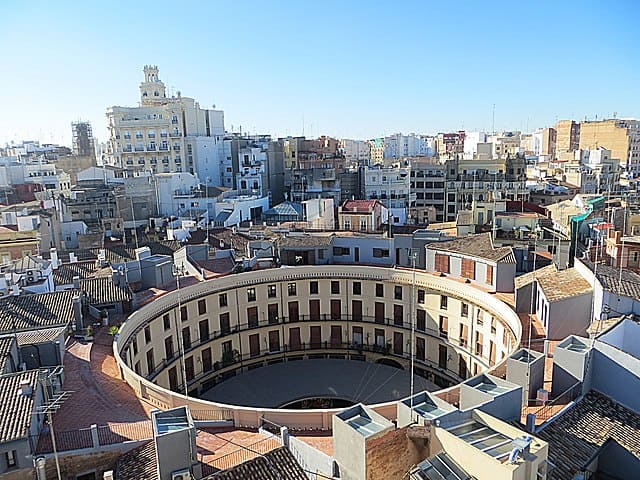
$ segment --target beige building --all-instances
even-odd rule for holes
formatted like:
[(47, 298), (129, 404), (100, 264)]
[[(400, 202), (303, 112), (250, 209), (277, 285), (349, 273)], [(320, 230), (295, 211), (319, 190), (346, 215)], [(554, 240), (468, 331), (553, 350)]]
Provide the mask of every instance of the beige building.
[(557, 122), (555, 127), (556, 135), (556, 155), (558, 155), (562, 152), (577, 150), (580, 145), (580, 140), (581, 124), (572, 120), (562, 120)]
[(338, 218), (340, 230), (347, 230), (372, 233), (380, 231), (388, 219), (388, 210), (379, 200), (347, 200), (343, 205), (338, 208)]
[(556, 150), (557, 133), (555, 128), (544, 128), (542, 133), (542, 137), (541, 154), (554, 158)]
[(126, 172), (145, 171), (156, 173), (185, 172), (196, 173), (203, 178), (210, 177), (215, 185), (220, 177), (220, 161), (219, 154), (222, 150), (222, 143), (224, 132), (224, 119), (222, 110), (204, 109), (194, 99), (181, 96), (179, 91), (177, 96), (167, 97), (165, 84), (159, 79), (157, 66), (144, 66), (144, 80), (140, 85), (140, 105), (136, 107), (125, 107), (115, 106), (108, 108), (107, 114), (110, 136), (101, 163), (122, 169)]
[(611, 158), (619, 159), (622, 167), (637, 174), (640, 173), (640, 122), (636, 120), (608, 119), (609, 120), (581, 122), (580, 126), (579, 149), (589, 149), (593, 150), (603, 147), (611, 151)]

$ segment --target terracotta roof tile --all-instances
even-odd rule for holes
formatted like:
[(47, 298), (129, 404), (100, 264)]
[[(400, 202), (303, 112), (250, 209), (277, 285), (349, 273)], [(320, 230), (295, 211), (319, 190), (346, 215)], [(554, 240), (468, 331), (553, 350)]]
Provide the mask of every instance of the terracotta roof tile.
[[(30, 428), (34, 406), (34, 397), (37, 387), (38, 370), (33, 370), (29, 371), (5, 375), (0, 378), (0, 443), (3, 443), (18, 439), (28, 437)], [(34, 394), (26, 396), (20, 393), (20, 381), (27, 379), (33, 388)]]
[(0, 333), (5, 332), (22, 331), (38, 329), (48, 327), (66, 326), (74, 320), (72, 299), (78, 295), (77, 291), (68, 290), (56, 292), (37, 294), (24, 294), (17, 296), (10, 296), (0, 300)]
[(516, 263), (512, 247), (495, 247), (492, 240), (491, 233), (483, 233), (459, 238), (449, 241), (435, 242), (428, 245), (427, 248), (431, 250), (449, 252), (478, 258), (494, 262)]

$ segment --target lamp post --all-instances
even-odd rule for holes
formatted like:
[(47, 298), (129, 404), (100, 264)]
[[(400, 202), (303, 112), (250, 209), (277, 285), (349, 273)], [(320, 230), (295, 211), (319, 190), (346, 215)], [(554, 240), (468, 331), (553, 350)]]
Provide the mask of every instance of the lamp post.
[(184, 341), (181, 330), (179, 327), (180, 323), (177, 316), (181, 315), (182, 308), (180, 292), (180, 284), (179, 279), (181, 275), (184, 275), (184, 265), (179, 266), (174, 264), (172, 268), (172, 272), (176, 278), (176, 283), (178, 300), (177, 305), (177, 310), (174, 316), (176, 330), (176, 334), (178, 339), (179, 353), (181, 360), (183, 387), (183, 392), (186, 397), (187, 393), (187, 383), (185, 361), (185, 356)]

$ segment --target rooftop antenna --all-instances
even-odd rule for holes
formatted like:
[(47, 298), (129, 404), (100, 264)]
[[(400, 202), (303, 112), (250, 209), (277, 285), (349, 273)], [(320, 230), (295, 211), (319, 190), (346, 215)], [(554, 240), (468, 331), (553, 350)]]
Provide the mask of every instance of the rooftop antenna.
[(492, 107), (492, 135), (495, 135), (495, 102)]

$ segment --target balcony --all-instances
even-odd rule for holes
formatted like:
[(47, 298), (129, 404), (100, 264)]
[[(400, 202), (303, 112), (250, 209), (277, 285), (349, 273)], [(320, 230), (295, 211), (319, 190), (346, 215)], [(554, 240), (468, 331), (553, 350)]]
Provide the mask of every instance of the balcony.
[(157, 150), (157, 146), (154, 144), (150, 144), (148, 145), (147, 146), (147, 151), (155, 151)]
[(131, 146), (127, 146), (122, 149), (123, 152), (132, 152), (132, 148)]
[(135, 149), (136, 152), (143, 152), (145, 151), (144, 146), (136, 146)]
[(162, 151), (168, 151), (169, 149), (168, 145), (160, 145), (159, 150)]
[(180, 145), (174, 144), (173, 146), (173, 150), (176, 151), (180, 151)]

